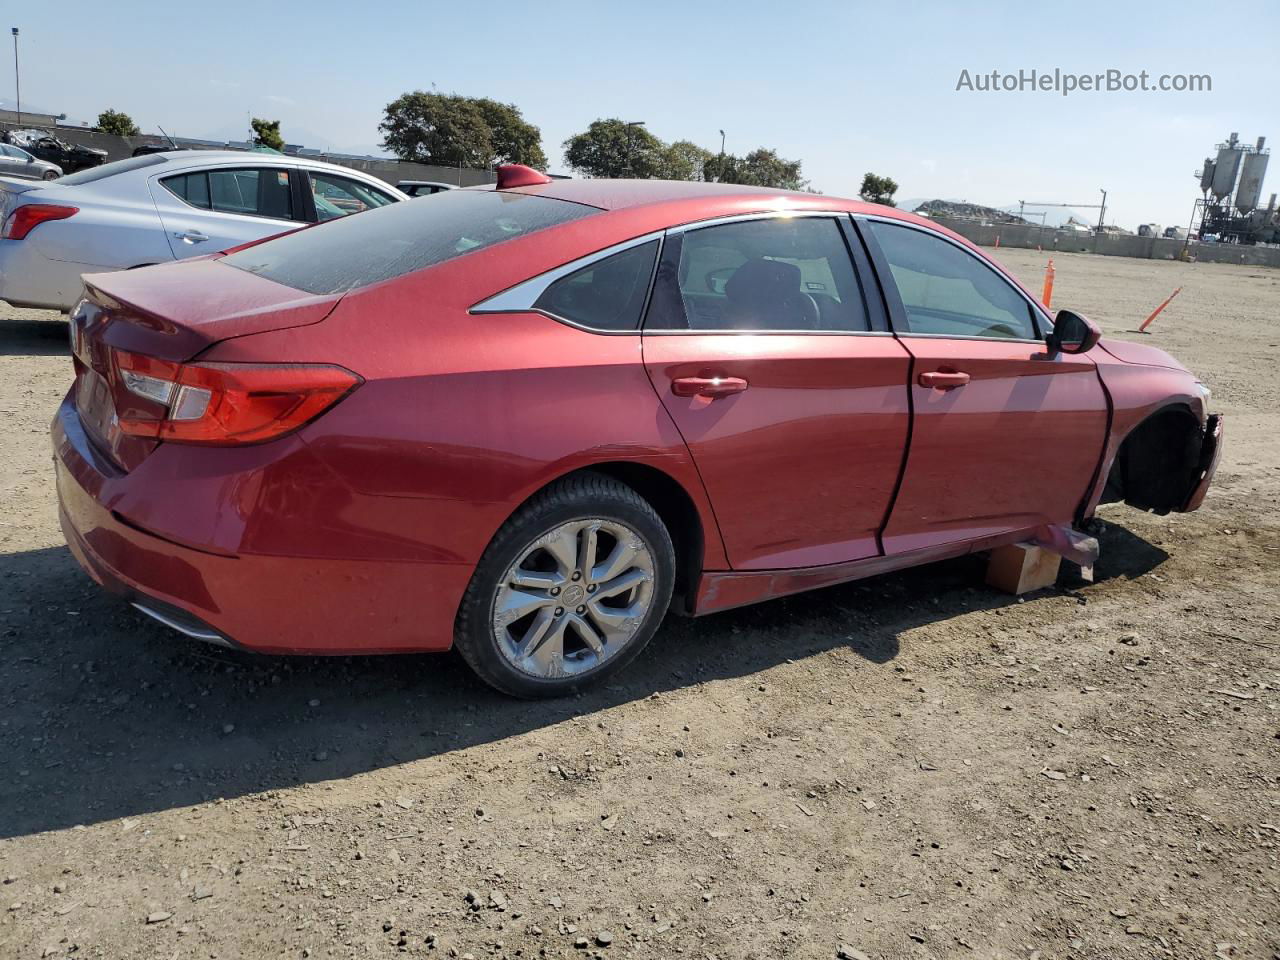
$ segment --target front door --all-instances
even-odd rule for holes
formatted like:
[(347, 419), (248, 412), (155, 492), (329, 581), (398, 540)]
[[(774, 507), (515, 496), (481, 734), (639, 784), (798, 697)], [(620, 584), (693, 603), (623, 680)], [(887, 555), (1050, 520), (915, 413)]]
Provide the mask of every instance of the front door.
[(887, 331), (879, 298), (864, 296), (851, 255), (865, 265), (865, 257), (835, 216), (760, 217), (667, 233), (642, 338), (644, 362), (654, 387), (690, 449), (713, 506), (731, 566), (736, 569), (780, 569), (836, 563), (879, 555), (879, 538), (901, 467), (909, 420), (907, 381), (910, 355)]
[(1049, 354), (1042, 337), (1047, 318), (1006, 278), (973, 251), (930, 230), (866, 218), (859, 221), (885, 285), (895, 331), (912, 356), (913, 431), (902, 483), (882, 538), (888, 554), (1053, 524), (1070, 523), (1092, 480), (1107, 434), (1107, 402), (1092, 359), (1085, 355)]

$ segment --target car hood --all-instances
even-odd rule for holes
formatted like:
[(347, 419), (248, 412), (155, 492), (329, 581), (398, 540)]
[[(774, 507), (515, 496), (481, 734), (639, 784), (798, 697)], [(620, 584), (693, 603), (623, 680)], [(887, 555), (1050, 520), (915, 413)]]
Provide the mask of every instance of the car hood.
[(1164, 351), (1156, 347), (1143, 344), (1105, 338), (1099, 341), (1099, 346), (1112, 356), (1123, 362), (1142, 365), (1161, 367), (1185, 372), (1189, 372), (1183, 365)]

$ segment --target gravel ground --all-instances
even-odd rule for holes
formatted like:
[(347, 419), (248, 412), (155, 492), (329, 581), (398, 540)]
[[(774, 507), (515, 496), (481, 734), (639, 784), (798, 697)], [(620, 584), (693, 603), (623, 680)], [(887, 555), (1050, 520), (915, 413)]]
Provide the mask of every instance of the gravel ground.
[[(1096, 584), (1071, 579), (1019, 601), (983, 588), (981, 559), (968, 558), (698, 620), (673, 620), (619, 683), (569, 701), (528, 705), (481, 688), (453, 656), (319, 660), (253, 658), (188, 643), (100, 594), (72, 563), (57, 529), (46, 425), (70, 377), (58, 316), (0, 307), (0, 410), (4, 424), (0, 524), (0, 957), (614, 957), (718, 958), (896, 957), (1269, 958), (1280, 956), (1280, 592), (1280, 442), (1277, 438), (1280, 271), (1057, 254), (1056, 303), (1079, 309), (1122, 338), (1178, 284), (1185, 290), (1153, 327), (1155, 337), (1213, 386), (1215, 408), (1228, 414), (1228, 443), (1216, 486), (1200, 513), (1162, 518), (1109, 507)], [(1005, 249), (1000, 257), (1037, 292), (1046, 255)]]

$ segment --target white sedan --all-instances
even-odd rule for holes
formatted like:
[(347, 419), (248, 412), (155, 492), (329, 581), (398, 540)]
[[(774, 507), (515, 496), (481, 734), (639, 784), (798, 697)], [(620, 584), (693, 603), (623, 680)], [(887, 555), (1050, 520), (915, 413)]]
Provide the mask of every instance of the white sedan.
[(303, 158), (253, 152), (184, 151), (145, 155), (83, 170), (47, 183), (0, 176), (0, 298), (14, 305), (69, 310), (81, 294), (81, 274), (133, 268), (208, 254), (309, 224), (408, 199), (404, 193), (361, 171)]

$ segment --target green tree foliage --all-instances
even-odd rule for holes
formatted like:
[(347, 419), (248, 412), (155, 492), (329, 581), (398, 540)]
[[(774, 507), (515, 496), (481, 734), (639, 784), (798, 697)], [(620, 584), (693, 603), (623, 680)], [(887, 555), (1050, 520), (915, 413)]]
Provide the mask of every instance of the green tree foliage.
[(486, 98), (479, 98), (474, 101), (489, 127), (493, 153), (492, 163), (520, 163), (544, 171), (547, 166), (547, 159), (542, 149), (540, 129), (524, 120), (519, 109), (511, 104), (505, 104)]
[(264, 146), (278, 151), (283, 152), (285, 143), (280, 131), (280, 121), (255, 118), (251, 119), (251, 125), (254, 132), (254, 144), (258, 146)]
[(614, 118), (593, 121), (587, 130), (566, 140), (563, 145), (566, 161), (570, 167), (590, 177), (611, 178), (652, 178), (658, 176), (663, 168), (666, 145), (641, 125), (628, 123)]
[(860, 198), (868, 202), (892, 206), (896, 205), (893, 196), (898, 188), (897, 182), (888, 177), (881, 176), (868, 172), (864, 177), (859, 193)]
[(760, 148), (741, 158), (728, 154), (711, 158), (707, 165), (707, 179), (713, 179), (719, 182), (794, 190), (808, 190), (808, 182), (802, 178), (801, 161), (792, 161), (779, 157), (775, 150)]
[(699, 181), (705, 179), (705, 165), (714, 157), (710, 152), (687, 140), (680, 140), (667, 145), (662, 151), (660, 156), (658, 176), (663, 179)]
[(402, 95), (386, 107), (380, 129), (384, 135), (383, 146), (402, 159), (428, 163), (486, 168), (498, 163), (521, 163), (543, 170), (548, 163), (540, 145), (540, 129), (524, 120), (517, 107), (488, 99), (420, 91)]
[(128, 114), (111, 109), (106, 109), (99, 114), (96, 126), (101, 132), (121, 136), (137, 136), (140, 132), (138, 126)]
[(798, 190), (809, 189), (801, 174), (801, 162), (783, 159), (772, 149), (760, 148), (742, 157), (715, 154), (686, 139), (666, 144), (639, 124), (628, 124), (616, 118), (595, 120), (587, 130), (566, 140), (563, 145), (567, 165), (585, 176), (604, 178), (656, 178), (676, 180), (711, 181)]

